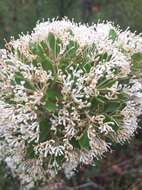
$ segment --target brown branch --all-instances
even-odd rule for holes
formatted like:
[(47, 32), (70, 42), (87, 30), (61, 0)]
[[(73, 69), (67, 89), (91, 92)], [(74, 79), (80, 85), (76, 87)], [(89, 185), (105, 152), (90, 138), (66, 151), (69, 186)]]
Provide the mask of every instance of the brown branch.
[(104, 189), (101, 185), (97, 184), (94, 182), (90, 180), (87, 182), (87, 183), (79, 185), (73, 188), (73, 190), (76, 190), (84, 188), (91, 186), (94, 188), (97, 188), (97, 190), (104, 190)]

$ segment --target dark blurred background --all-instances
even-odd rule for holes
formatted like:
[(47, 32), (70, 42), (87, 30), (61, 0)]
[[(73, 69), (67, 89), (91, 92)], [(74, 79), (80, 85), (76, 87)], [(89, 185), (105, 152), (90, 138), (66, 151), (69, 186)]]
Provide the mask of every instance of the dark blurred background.
[(4, 43), (4, 39), (9, 40), (10, 36), (14, 36), (17, 37), (19, 33), (23, 32), (26, 33), (26, 31), (31, 31), (38, 19), (39, 20), (56, 17), (62, 18), (62, 17), (66, 16), (71, 19), (72, 17), (76, 21), (92, 23), (90, 22), (96, 22), (99, 20), (109, 20), (113, 21), (121, 26), (121, 28), (126, 28), (128, 25), (133, 31), (136, 30), (141, 33), (142, 29), (142, 25), (141, 23), (142, 17), (142, 0), (0, 0), (0, 46), (2, 47)]
[[(28, 31), (30, 32), (35, 25), (37, 21), (47, 20), (49, 18), (57, 17), (61, 18), (66, 16), (71, 19), (73, 18), (79, 22), (85, 22), (90, 23), (105, 20), (113, 21), (115, 24), (119, 24), (123, 30), (129, 26), (132, 31), (142, 32), (142, 0), (0, 0), (0, 47), (4, 47), (4, 40), (9, 41), (11, 35), (18, 39), (18, 34), (22, 32), (25, 33)], [(59, 183), (57, 190), (105, 190), (142, 190), (142, 142), (141, 129), (138, 135), (132, 140), (130, 144), (126, 144), (122, 146), (117, 145), (113, 150), (111, 154), (109, 153), (101, 160), (97, 161), (95, 167), (91, 167), (81, 166), (78, 173), (70, 180), (66, 180), (62, 178), (63, 180), (57, 178), (57, 183)], [(0, 166), (0, 190), (19, 190), (19, 184), (17, 180), (12, 178), (9, 169), (2, 163)], [(49, 190), (49, 187), (44, 189), (45, 190)]]

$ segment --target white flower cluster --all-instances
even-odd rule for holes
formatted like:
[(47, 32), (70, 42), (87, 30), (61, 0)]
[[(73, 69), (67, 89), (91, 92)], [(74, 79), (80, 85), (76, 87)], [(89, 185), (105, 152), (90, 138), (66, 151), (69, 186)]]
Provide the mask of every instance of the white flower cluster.
[(106, 152), (111, 150), (111, 145), (118, 142), (122, 143), (129, 140), (134, 134), (138, 126), (137, 117), (141, 114), (142, 104), (142, 87), (140, 79), (135, 73), (137, 58), (141, 57), (142, 49), (142, 36), (132, 33), (128, 30), (122, 31), (111, 23), (100, 23), (90, 26), (79, 24), (64, 19), (60, 21), (55, 20), (37, 24), (37, 25), (31, 34), (23, 35), (17, 40), (12, 40), (0, 53), (0, 108), (1, 112), (0, 117), (0, 159), (5, 161), (14, 175), (19, 177), (23, 188), (28, 190), (49, 178), (55, 176), (59, 171), (63, 169), (67, 177), (71, 176), (79, 164), (94, 164), (95, 159), (100, 158)]

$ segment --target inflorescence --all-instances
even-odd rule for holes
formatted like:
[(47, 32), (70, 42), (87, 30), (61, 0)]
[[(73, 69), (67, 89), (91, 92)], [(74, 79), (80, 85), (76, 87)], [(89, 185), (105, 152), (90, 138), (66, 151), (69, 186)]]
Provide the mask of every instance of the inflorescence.
[(12, 171), (13, 175), (18, 176), (24, 189), (30, 189), (36, 185), (40, 181), (44, 182), (48, 178), (54, 177), (60, 170), (64, 170), (65, 175), (69, 177), (73, 174), (79, 164), (84, 164), (88, 165), (94, 164), (95, 160), (101, 158), (104, 153), (111, 150), (111, 146), (115, 143), (123, 143), (131, 138), (134, 134), (138, 126), (137, 117), (141, 114), (142, 104), (142, 87), (140, 77), (137, 73), (138, 60), (141, 56), (142, 48), (142, 37), (133, 33), (128, 29), (122, 32), (119, 27), (115, 27), (111, 22), (100, 23), (90, 26), (79, 24), (63, 19), (44, 22), (37, 25), (31, 34), (23, 35), (17, 40), (12, 39), (5, 48), (0, 51), (0, 108), (1, 112), (0, 117), (0, 159), (5, 161)]

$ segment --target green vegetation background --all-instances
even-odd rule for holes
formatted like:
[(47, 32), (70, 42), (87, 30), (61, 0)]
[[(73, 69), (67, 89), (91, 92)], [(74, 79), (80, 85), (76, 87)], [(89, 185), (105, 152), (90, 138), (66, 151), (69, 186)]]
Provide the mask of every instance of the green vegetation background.
[[(61, 18), (66, 16), (71, 19), (73, 18), (79, 22), (89, 22), (87, 23), (96, 22), (99, 20), (107, 20), (114, 21), (116, 25), (118, 23), (123, 30), (129, 26), (132, 31), (142, 32), (142, 0), (0, 0), (0, 47), (3, 48), (5, 41), (9, 41), (11, 35), (18, 39), (18, 34), (24, 32), (22, 33), (30, 32), (35, 25), (37, 21), (47, 20), (49, 18), (57, 17)], [(69, 186), (73, 187), (72, 190), (76, 189), (85, 190), (97, 190), (101, 189), (108, 190), (142, 190), (142, 149), (141, 134), (134, 139), (134, 142), (129, 145), (125, 145), (124, 147), (117, 147), (117, 151), (107, 155), (103, 160), (99, 161), (96, 167), (92, 168), (86, 168), (82, 167), (81, 172), (76, 175), (71, 181), (67, 181), (64, 185), (64, 190)], [(4, 164), (0, 164), (0, 190), (19, 190), (19, 185), (17, 180), (14, 180), (11, 176), (9, 169), (4, 166)]]
[(0, 47), (3, 47), (4, 39), (9, 41), (10, 36), (18, 37), (18, 34), (22, 32), (25, 33), (28, 31), (30, 32), (35, 25), (35, 23), (39, 20), (56, 17), (60, 18), (66, 16), (71, 19), (73, 17), (76, 21), (87, 22), (97, 22), (97, 20), (109, 20), (113, 21), (118, 24), (123, 28), (125, 28), (129, 25), (132, 30), (137, 30), (138, 32), (142, 32), (142, 26), (141, 22), (142, 16), (142, 0), (0, 0)]

